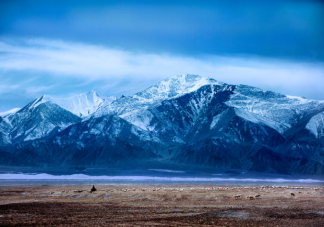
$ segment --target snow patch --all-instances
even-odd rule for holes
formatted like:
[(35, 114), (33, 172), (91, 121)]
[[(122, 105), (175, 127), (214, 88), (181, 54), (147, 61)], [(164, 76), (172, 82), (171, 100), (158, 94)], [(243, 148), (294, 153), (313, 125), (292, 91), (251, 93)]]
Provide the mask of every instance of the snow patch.
[(93, 128), (90, 130), (90, 134), (97, 135), (98, 135), (102, 132), (98, 130), (99, 129)]
[(314, 135), (315, 135), (316, 138), (320, 138), (324, 137), (324, 112), (322, 112), (312, 117), (308, 123), (307, 122), (306, 129), (307, 129)]
[(282, 133), (283, 133), (286, 128), (281, 125), (281, 124), (270, 119), (265, 118), (256, 114), (246, 111), (242, 110), (244, 109), (239, 109), (235, 108), (235, 113), (240, 117), (257, 124), (262, 124), (272, 128), (276, 130), (277, 132)]
[(118, 116), (120, 117), (132, 124), (142, 129), (147, 131), (149, 129), (150, 123), (154, 116), (153, 115), (153, 114), (145, 109), (140, 109), (142, 110), (137, 110)]
[(182, 139), (179, 137), (175, 136), (173, 139), (173, 142), (185, 144), (186, 142)]
[(305, 98), (296, 96), (286, 95), (286, 97), (295, 101), (297, 101), (302, 104), (303, 103), (308, 103), (306, 102), (310, 101)]
[(217, 115), (213, 117), (213, 119), (210, 126), (210, 129), (212, 129), (216, 126), (219, 121), (228, 111), (229, 110), (226, 110)]
[(10, 110), (9, 110), (5, 112), (0, 113), (0, 116), (3, 117), (4, 117), (10, 114), (13, 114), (19, 111), (21, 108), (15, 108)]

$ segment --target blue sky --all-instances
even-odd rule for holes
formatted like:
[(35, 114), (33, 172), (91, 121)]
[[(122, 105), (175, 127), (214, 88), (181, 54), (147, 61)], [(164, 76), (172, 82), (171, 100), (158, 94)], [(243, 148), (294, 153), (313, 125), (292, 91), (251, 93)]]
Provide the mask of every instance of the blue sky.
[(185, 73), (197, 74), (211, 77), (224, 82), (236, 84), (246, 84), (286, 94), (304, 96), (311, 99), (324, 99), (323, 85), (324, 81), (324, 3), (320, 1), (100, 1), (37, 1), (1, 0), (0, 8), (0, 112), (17, 107), (21, 107), (43, 94), (65, 97), (86, 92), (91, 89), (99, 91), (106, 95), (128, 95), (141, 90), (165, 78)]

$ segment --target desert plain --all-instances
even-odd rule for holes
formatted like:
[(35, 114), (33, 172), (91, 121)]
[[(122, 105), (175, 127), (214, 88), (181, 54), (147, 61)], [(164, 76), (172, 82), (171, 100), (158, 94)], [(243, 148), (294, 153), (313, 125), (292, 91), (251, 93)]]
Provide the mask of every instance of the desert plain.
[(270, 185), (258, 186), (235, 186), (225, 185), (221, 186), (205, 185), (96, 185), (97, 191), (90, 193), (91, 185), (74, 186), (76, 185), (58, 186), (44, 185), (40, 186), (0, 186), (0, 226), (309, 226), (324, 226), (324, 186), (274, 186)]

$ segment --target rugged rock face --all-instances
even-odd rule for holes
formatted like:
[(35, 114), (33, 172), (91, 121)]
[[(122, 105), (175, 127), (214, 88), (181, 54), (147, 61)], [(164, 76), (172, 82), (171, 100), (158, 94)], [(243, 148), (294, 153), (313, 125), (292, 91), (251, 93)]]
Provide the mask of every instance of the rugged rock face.
[[(83, 97), (82, 105), (73, 108), (76, 98), (65, 99), (41, 98), (36, 100), (17, 112), (0, 118), (0, 152), (3, 157), (0, 164), (21, 165), (108, 166), (133, 161), (140, 163), (147, 160), (238, 169), (276, 173), (289, 173), (324, 174), (324, 102), (279, 94), (244, 85), (230, 85), (211, 79), (193, 75), (183, 75), (167, 79), (143, 91), (130, 96), (117, 99), (104, 97), (93, 91), (79, 97)], [(84, 110), (90, 110), (84, 114)]]

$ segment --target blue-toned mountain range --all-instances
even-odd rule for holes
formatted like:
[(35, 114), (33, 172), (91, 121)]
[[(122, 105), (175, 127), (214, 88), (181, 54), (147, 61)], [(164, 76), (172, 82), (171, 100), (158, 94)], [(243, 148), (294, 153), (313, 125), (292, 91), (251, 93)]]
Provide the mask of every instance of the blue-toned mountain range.
[(182, 75), (169, 78), (131, 96), (107, 97), (95, 91), (65, 99), (59, 99), (43, 96), (23, 107), (0, 115), (0, 165), (13, 166), (60, 166), (97, 167), (122, 166), (130, 162), (142, 163), (147, 162), (158, 162), (254, 171), (276, 173), (324, 174), (324, 101), (309, 100), (305, 98), (284, 95), (245, 85), (233, 85), (194, 75)]

